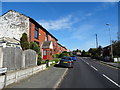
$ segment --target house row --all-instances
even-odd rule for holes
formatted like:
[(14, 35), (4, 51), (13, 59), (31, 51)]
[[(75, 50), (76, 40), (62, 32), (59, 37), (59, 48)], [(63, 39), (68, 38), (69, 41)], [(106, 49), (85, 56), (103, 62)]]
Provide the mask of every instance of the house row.
[[(36, 42), (40, 47), (40, 49), (42, 53), (42, 57), (45, 61), (47, 59), (51, 60), (53, 58), (52, 56), (58, 53), (62, 53), (63, 51), (67, 51), (67, 48), (58, 43), (58, 39), (50, 33), (42, 26), (36, 21), (30, 17), (20, 13), (13, 10), (10, 10), (1, 16), (0, 17), (0, 41), (1, 39), (0, 44), (2, 48), (3, 41), (4, 42), (5, 42), (3, 38), (9, 38), (9, 39), (14, 41), (14, 43), (18, 48), (18, 41), (20, 41), (20, 39), (23, 33), (26, 33), (28, 36), (28, 41), (31, 42)], [(7, 40), (5, 41), (9, 42), (11, 41)], [(8, 45), (6, 42), (6, 46)], [(16, 43), (15, 41), (16, 39)], [(11, 46), (13, 46), (12, 44)]]

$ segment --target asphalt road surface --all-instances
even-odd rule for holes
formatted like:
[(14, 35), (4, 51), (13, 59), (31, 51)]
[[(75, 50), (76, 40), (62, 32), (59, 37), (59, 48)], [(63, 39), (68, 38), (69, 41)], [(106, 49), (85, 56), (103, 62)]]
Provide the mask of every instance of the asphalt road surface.
[(69, 69), (66, 75), (62, 81), (58, 88), (120, 88), (119, 79), (118, 81), (119, 76), (118, 73), (120, 73), (120, 70), (109, 66), (103, 64), (97, 61), (93, 60), (89, 58), (83, 57), (77, 57), (77, 61), (74, 63), (74, 67)]

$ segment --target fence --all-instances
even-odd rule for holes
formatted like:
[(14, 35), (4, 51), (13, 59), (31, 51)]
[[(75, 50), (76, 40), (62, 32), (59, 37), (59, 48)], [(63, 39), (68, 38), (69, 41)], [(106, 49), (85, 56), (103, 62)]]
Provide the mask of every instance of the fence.
[(37, 65), (37, 59), (36, 52), (32, 50), (27, 50), (23, 51), (20, 49), (18, 48), (8, 47), (6, 48), (0, 48), (0, 67), (8, 67), (6, 68), (10, 71), (11, 70), (18, 70), (30, 67), (30, 66), (34, 66)]

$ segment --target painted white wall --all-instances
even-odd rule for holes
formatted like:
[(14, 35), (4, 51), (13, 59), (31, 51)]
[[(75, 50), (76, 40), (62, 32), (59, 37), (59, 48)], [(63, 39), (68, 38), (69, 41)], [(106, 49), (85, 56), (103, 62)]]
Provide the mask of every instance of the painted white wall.
[(50, 47), (48, 48), (53, 49), (53, 43), (51, 41), (50, 46)]
[(114, 58), (114, 62), (120, 62), (120, 58)]
[(13, 11), (10, 11), (8, 12), (2, 16), (0, 16), (0, 37), (6, 37), (15, 38), (19, 40), (20, 40), (20, 39), (22, 35), (23, 32), (24, 34), (24, 32), (28, 34), (29, 36), (29, 18), (17, 12)]

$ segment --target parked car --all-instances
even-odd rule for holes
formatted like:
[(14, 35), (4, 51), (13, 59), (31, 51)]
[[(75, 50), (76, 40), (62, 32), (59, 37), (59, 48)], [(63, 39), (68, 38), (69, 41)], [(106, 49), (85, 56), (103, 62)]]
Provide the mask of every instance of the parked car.
[(61, 66), (71, 68), (69, 67), (73, 68), (73, 63), (74, 63), (72, 59), (72, 57), (65, 56), (67, 57), (63, 57), (60, 61), (59, 65)]
[(70, 57), (72, 57), (72, 60), (76, 61), (76, 56), (74, 55)]

